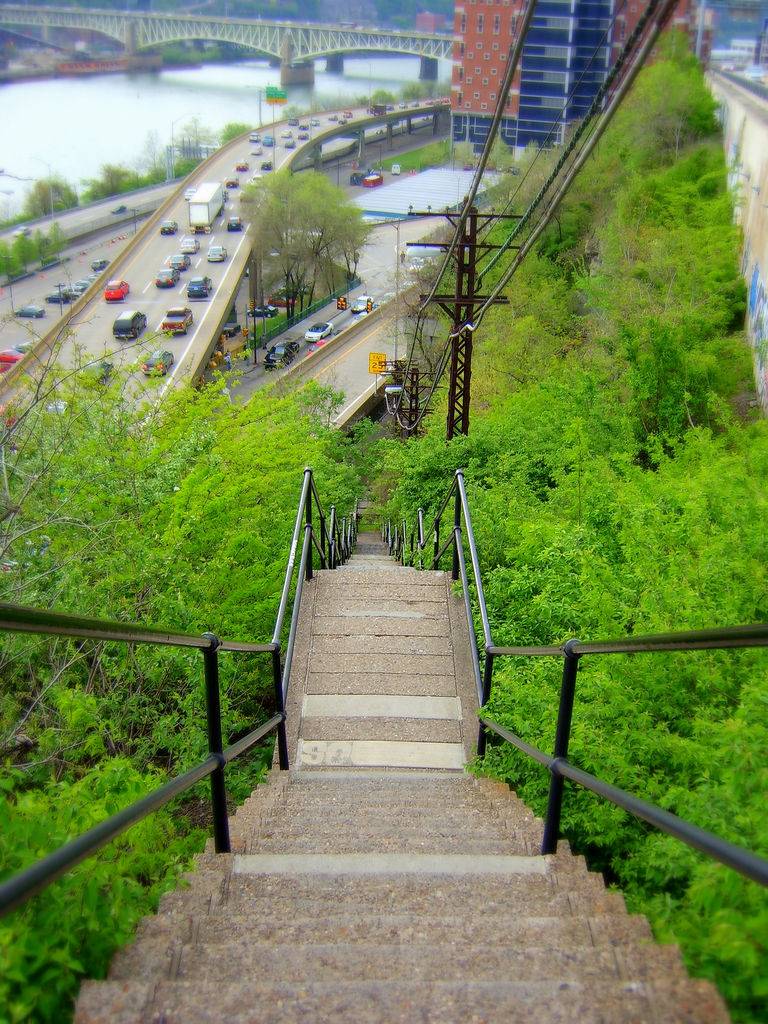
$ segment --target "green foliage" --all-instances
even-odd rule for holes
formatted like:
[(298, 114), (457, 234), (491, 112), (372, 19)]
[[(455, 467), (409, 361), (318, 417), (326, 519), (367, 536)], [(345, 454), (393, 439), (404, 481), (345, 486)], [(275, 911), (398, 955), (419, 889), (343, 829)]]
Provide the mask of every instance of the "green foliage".
[(228, 123), (221, 129), (220, 136), (220, 145), (225, 145), (229, 142), (233, 141), (250, 130), (251, 126), (245, 123), (234, 122)]
[[(501, 309), (487, 316), (474, 335), (470, 434), (445, 445), (443, 409), (425, 423), (424, 435), (406, 444), (380, 443), (376, 499), (386, 515), (412, 523), (420, 505), (428, 516), (442, 500), (457, 468), (464, 469), (493, 639), (499, 645), (551, 645), (575, 636), (586, 640), (767, 621), (768, 605), (763, 526), (768, 512), (768, 432), (765, 422), (741, 418), (733, 399), (753, 390), (749, 353), (740, 330), (746, 301), (720, 139), (706, 137), (713, 130), (712, 103), (697, 69), (687, 60), (660, 62), (643, 74), (611, 138), (586, 168), (539, 249), (519, 270), (509, 293), (512, 315)], [(768, 792), (765, 677), (768, 659), (764, 650), (583, 657), (579, 671), (569, 757), (580, 767), (742, 846), (768, 856), (765, 814)], [(714, 979), (738, 1022), (765, 1020), (767, 892), (583, 790), (567, 785), (562, 829), (574, 847), (626, 893), (631, 909), (647, 913), (660, 937), (680, 942), (691, 972)], [(497, 659), (489, 715), (544, 751), (552, 751), (561, 671), (558, 659)], [(480, 770), (504, 778), (539, 815), (545, 812), (549, 773), (514, 749), (492, 741)]]

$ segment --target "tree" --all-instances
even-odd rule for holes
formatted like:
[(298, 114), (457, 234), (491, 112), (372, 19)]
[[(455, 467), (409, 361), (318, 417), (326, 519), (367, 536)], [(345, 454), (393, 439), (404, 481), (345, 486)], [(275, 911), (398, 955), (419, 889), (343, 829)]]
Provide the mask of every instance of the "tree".
[(288, 316), (311, 300), (319, 280), (330, 293), (342, 283), (339, 267), (345, 267), (347, 276), (353, 273), (368, 231), (362, 220), (361, 211), (346, 199), (341, 191), (333, 186), (324, 175), (312, 171), (296, 175), (280, 172), (245, 190), (245, 201), (252, 204), (256, 251), (261, 253), (266, 281), (270, 274), (281, 281), (285, 294)]
[(89, 179), (84, 182), (86, 189), (86, 197), (88, 201), (95, 201), (116, 195), (123, 191), (127, 191), (133, 183), (135, 177), (132, 171), (119, 165), (105, 164), (100, 169), (100, 177), (95, 179)]
[(78, 203), (77, 193), (74, 188), (61, 178), (54, 178), (36, 181), (25, 197), (23, 208), (24, 217), (31, 219), (42, 219), (51, 215), (51, 209), (60, 211), (77, 207)]
[(226, 124), (222, 129), (220, 133), (220, 145), (225, 145), (229, 142), (234, 140), (250, 130), (250, 125), (236, 122)]

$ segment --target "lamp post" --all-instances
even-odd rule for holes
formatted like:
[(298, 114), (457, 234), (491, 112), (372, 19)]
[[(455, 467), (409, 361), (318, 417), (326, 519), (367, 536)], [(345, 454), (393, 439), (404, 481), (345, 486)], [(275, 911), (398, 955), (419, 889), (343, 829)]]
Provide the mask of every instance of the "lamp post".
[(400, 254), (400, 221), (396, 220), (393, 224), (395, 228), (397, 237), (395, 255), (395, 277), (396, 301), (394, 323), (393, 362), (397, 362), (398, 354), (399, 328), (400, 275), (400, 267), (401, 263)]
[(6, 253), (5, 256), (6, 272), (7, 284), (9, 289), (9, 293), (11, 312), (15, 314), (12, 286), (12, 277), (10, 271), (10, 255)]

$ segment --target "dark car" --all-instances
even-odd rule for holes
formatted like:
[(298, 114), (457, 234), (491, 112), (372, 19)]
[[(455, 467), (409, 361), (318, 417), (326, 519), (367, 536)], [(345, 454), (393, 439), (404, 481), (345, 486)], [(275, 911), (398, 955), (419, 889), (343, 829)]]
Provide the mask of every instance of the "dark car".
[(122, 204), (112, 209), (111, 213), (116, 215), (121, 214), (127, 212), (127, 207)]
[(15, 315), (19, 317), (32, 318), (42, 318), (45, 314), (45, 310), (43, 307), (33, 304), (28, 304), (15, 311)]
[(178, 229), (178, 225), (176, 221), (172, 220), (167, 220), (162, 222), (160, 230), (161, 235), (174, 235)]
[(263, 172), (268, 172), (273, 170), (273, 161), (263, 161), (260, 166), (260, 170)]
[(189, 255), (184, 253), (181, 253), (170, 256), (167, 262), (169, 267), (177, 270), (180, 272), (184, 271), (190, 267), (191, 263)]
[(227, 223), (227, 231), (242, 231), (242, 222), (241, 218), (237, 216), (233, 216), (228, 218)]
[(87, 364), (83, 369), (84, 380), (90, 384), (100, 384), (105, 385), (108, 383), (113, 371), (113, 364), (106, 359)]
[(257, 306), (252, 310), (248, 310), (248, 315), (258, 318), (272, 318), (278, 315), (279, 311), (278, 307), (271, 304)]
[(105, 258), (96, 258), (92, 260), (90, 265), (92, 270), (96, 272), (100, 272), (104, 270), (110, 263), (109, 259)]
[(146, 375), (150, 375), (154, 373), (165, 376), (175, 360), (171, 352), (164, 350), (156, 350), (143, 360), (141, 366), (142, 372)]
[(294, 359), (300, 348), (299, 343), (292, 341), (289, 341), (272, 346), (265, 355), (264, 363), (265, 369), (274, 369), (280, 366), (288, 366)]
[(366, 176), (361, 172), (353, 172), (350, 176), (349, 182), (351, 186), (358, 186), (362, 185), (363, 179)]
[(198, 276), (190, 279), (187, 286), (187, 296), (190, 298), (203, 298), (207, 299), (213, 289), (213, 285), (211, 279), (206, 276)]
[(180, 280), (180, 271), (175, 267), (169, 267), (158, 270), (155, 280), (156, 287), (161, 288), (172, 287)]
[(68, 303), (77, 297), (69, 288), (60, 285), (56, 291), (50, 293), (45, 296), (45, 302), (53, 304)]
[(124, 338), (128, 337), (135, 338), (146, 328), (147, 322), (146, 314), (140, 311), (130, 310), (126, 310), (117, 317), (113, 325), (113, 335), (117, 338)]

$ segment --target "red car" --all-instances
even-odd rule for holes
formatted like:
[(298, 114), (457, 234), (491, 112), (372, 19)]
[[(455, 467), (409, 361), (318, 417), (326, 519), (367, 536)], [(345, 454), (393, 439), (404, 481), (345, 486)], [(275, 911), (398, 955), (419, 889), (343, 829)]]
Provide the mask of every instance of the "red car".
[(104, 297), (106, 301), (121, 301), (126, 298), (130, 291), (130, 286), (127, 282), (120, 280), (113, 280), (108, 282), (105, 288)]
[(241, 172), (245, 172), (249, 170), (249, 166), (248, 162), (244, 161), (240, 161), (236, 166), (236, 171)]
[(8, 364), (2, 368), (5, 369), (9, 366), (23, 359), (24, 353), (19, 351), (14, 348), (8, 348), (0, 352), (0, 364)]

